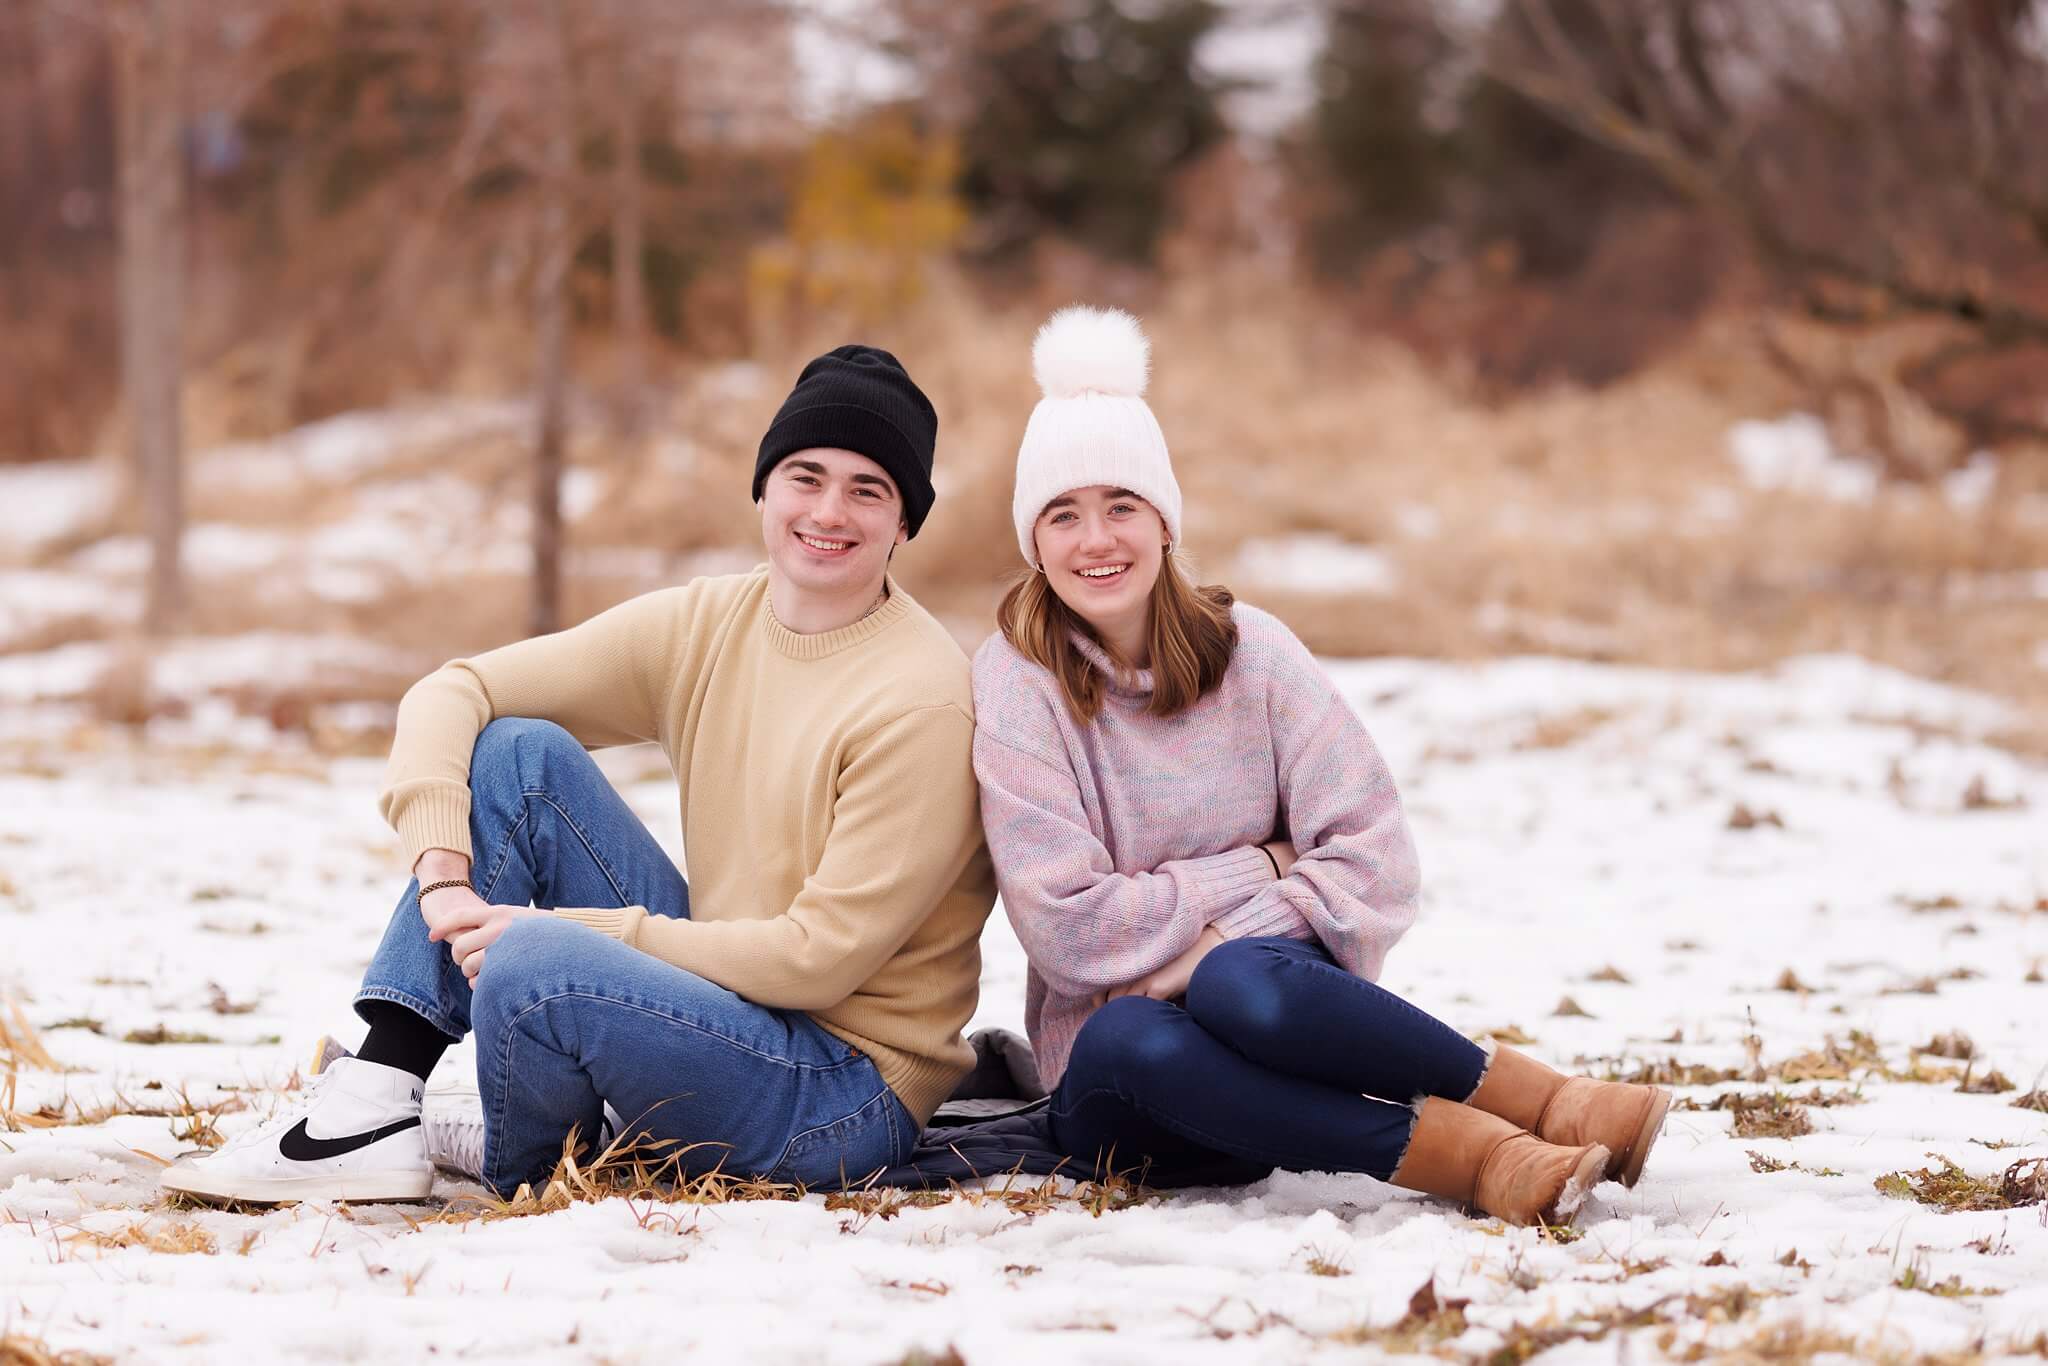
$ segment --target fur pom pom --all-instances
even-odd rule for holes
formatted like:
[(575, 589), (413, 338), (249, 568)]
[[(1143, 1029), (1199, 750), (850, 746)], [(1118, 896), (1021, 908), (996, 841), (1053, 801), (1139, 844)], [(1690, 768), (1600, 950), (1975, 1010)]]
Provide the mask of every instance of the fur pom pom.
[(1148, 378), (1149, 345), (1137, 318), (1121, 310), (1076, 306), (1057, 311), (1039, 330), (1032, 349), (1034, 375), (1046, 398), (1067, 398), (1090, 393), (1127, 397), (1143, 396)]

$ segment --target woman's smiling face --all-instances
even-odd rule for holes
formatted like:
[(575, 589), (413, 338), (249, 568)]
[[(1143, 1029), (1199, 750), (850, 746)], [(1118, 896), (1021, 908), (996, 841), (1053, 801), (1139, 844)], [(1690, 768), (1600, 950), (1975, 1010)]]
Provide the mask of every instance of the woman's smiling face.
[(1034, 543), (1049, 586), (1063, 603), (1090, 624), (1105, 641), (1118, 641), (1141, 635), (1152, 592), (1164, 562), (1166, 535), (1163, 520), (1149, 502), (1125, 489), (1099, 485), (1070, 491), (1049, 502), (1034, 524)]

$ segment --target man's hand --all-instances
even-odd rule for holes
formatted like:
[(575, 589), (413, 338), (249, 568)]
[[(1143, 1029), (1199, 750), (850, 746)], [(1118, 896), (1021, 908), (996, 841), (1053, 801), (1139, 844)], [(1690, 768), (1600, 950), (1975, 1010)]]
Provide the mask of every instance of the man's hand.
[(449, 940), (451, 954), (473, 989), (484, 964), (486, 949), (498, 939), (513, 920), (546, 915), (547, 911), (529, 907), (485, 906), (486, 914), (482, 922), (455, 933)]
[(485, 923), (494, 910), (506, 909), (492, 906), (468, 887), (449, 887), (421, 898), (420, 907), (422, 917), (428, 928), (429, 942), (451, 941), (456, 935)]
[(1185, 994), (1196, 967), (1207, 954), (1224, 941), (1224, 937), (1212, 927), (1205, 927), (1192, 945), (1172, 961), (1149, 974), (1134, 981), (1111, 988), (1097, 997), (1096, 1006), (1122, 996), (1142, 996), (1164, 1001), (1174, 999)]
[[(443, 888), (420, 898), (420, 913), (428, 928), (430, 942), (448, 942), (453, 961), (461, 967), (472, 988), (483, 964), (485, 949), (499, 937), (510, 920), (545, 913), (524, 907), (496, 906), (486, 902), (469, 886)], [(440, 881), (467, 878), (470, 865), (468, 857), (445, 849), (431, 849), (423, 853), (415, 866), (415, 877), (422, 887)]]

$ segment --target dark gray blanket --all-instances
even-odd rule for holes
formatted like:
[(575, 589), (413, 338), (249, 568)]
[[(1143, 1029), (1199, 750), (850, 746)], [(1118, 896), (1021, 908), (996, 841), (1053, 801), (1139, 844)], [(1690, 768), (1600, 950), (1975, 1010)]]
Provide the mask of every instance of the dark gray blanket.
[(873, 1184), (897, 1187), (943, 1189), (951, 1183), (1015, 1174), (1042, 1176), (1056, 1173), (1089, 1176), (1053, 1144), (1047, 1100), (1028, 1041), (1009, 1030), (985, 1029), (970, 1037), (977, 1056), (974, 1068), (933, 1116), (908, 1162), (882, 1171)]

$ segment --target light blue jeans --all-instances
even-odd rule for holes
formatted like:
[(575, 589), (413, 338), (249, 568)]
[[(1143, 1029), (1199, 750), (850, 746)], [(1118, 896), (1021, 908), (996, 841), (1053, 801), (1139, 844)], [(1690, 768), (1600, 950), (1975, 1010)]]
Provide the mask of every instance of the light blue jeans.
[[(407, 885), (356, 999), (397, 1002), (455, 1039), (475, 1029), (478, 1078), (486, 1124), (485, 1182), (505, 1195), (553, 1170), (572, 1127), (586, 1143), (597, 1134), (605, 1101), (624, 1118), (626, 1135), (673, 1141), (653, 1152), (658, 1160), (685, 1146), (681, 1167), (837, 1187), (909, 1158), (919, 1127), (867, 1057), (799, 1011), (768, 1008), (575, 922), (542, 917), (514, 921), (489, 949), (473, 992), (445, 945), (428, 941), (415, 882)], [(472, 883), (491, 904), (647, 908), (651, 914), (688, 918), (690, 897), (684, 877), (578, 743), (552, 722), (509, 718), (490, 722), (477, 739), (471, 766)]]

